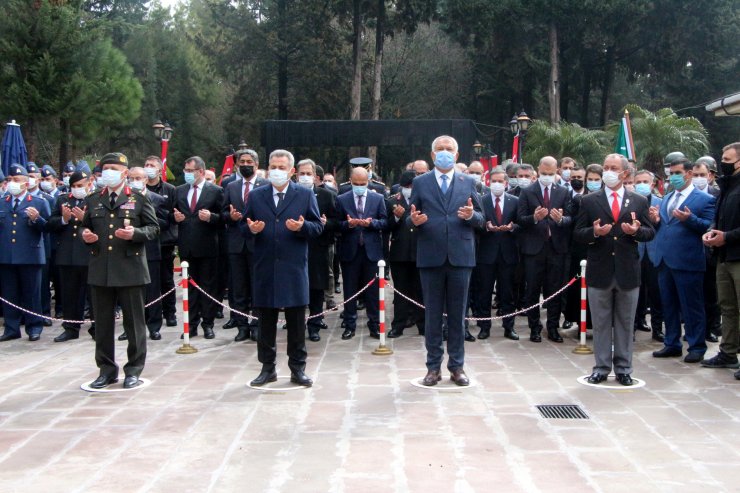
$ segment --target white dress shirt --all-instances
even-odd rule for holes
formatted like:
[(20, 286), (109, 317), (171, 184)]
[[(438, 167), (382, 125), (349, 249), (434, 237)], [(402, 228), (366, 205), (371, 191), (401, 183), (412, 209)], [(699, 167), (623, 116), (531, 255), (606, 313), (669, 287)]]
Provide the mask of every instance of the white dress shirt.
[(197, 184), (198, 189), (198, 193), (196, 201), (200, 199), (200, 195), (203, 191), (206, 181), (204, 180), (199, 183), (194, 183), (194, 184), (190, 186), (187, 197), (188, 207), (192, 202), (192, 198), (194, 191), (194, 186), (196, 186)]
[(443, 181), (441, 177), (444, 175), (448, 176), (447, 182), (448, 191), (451, 184), (452, 186), (452, 181), (454, 177), (454, 168), (447, 172), (443, 173), (436, 168), (434, 170), (436, 180), (441, 190)]
[(619, 209), (621, 211), (625, 189), (622, 185), (618, 190), (613, 190), (608, 187), (604, 187), (604, 193), (606, 194), (610, 209), (614, 206), (612, 205), (614, 199), (613, 194), (615, 192), (617, 193), (617, 197)]
[[(277, 207), (279, 199), (278, 193), (283, 193), (283, 201), (286, 199), (288, 190), (291, 187), (287, 186), (281, 191), (274, 187), (272, 187), (273, 191), (273, 198), (275, 206)], [(251, 189), (250, 187), (250, 191), (251, 193)]]
[[(670, 198), (672, 202), (676, 201), (676, 197), (678, 202), (674, 204), (668, 203), (669, 208), (677, 209), (681, 210), (679, 209), (689, 194), (691, 194), (695, 188), (693, 184), (689, 184), (687, 187), (680, 191), (674, 191), (674, 197)], [(680, 193), (680, 195), (676, 194)]]

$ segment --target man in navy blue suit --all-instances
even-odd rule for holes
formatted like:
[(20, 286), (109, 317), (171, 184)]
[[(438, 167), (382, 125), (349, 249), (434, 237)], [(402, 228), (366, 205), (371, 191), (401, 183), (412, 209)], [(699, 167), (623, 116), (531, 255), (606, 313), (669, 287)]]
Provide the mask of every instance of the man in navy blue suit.
[[(383, 258), (383, 250), (382, 233), (387, 224), (387, 217), (384, 196), (368, 188), (369, 179), (367, 170), (361, 167), (357, 167), (352, 170), (350, 180), (352, 189), (338, 196), (336, 202), (337, 214), (340, 219), (340, 236), (338, 244), (338, 250), (344, 286), (344, 298), (348, 299), (373, 279), (377, 272), (377, 262)], [(379, 317), (378, 284), (375, 283), (363, 293), (368, 319), (368, 326), (371, 337), (379, 338)], [(345, 304), (344, 314), (345, 330), (342, 335), (343, 340), (351, 339), (355, 334), (357, 314), (357, 301), (355, 299)]]
[(464, 317), (468, 304), (468, 291), (472, 269), (475, 265), (475, 239), (474, 228), (481, 228), (484, 222), (475, 182), (471, 177), (454, 171), (454, 166), (458, 157), (458, 145), (455, 139), (449, 136), (440, 136), (433, 141), (431, 156), (436, 169), (414, 179), (410, 201), (411, 211), (408, 219), (418, 230), (417, 253), (417, 266), (420, 272), (425, 310), (425, 343), (427, 351), (427, 373), (422, 382), (425, 386), (432, 386), (442, 379), (440, 370), (444, 354), (442, 326), (443, 311), (447, 312), (448, 340), (448, 368), (453, 382), (462, 386), (470, 385), (464, 370)]
[(252, 281), (253, 305), (259, 312), (258, 358), (262, 365), (262, 369), (258, 377), (250, 383), (257, 387), (277, 380), (275, 368), (276, 352), (276, 330), (279, 311), (284, 309), (288, 342), (287, 350), (292, 382), (305, 386), (311, 386), (313, 382), (305, 373), (306, 358), (305, 331), (305, 308), (309, 303), (308, 256), (308, 238), (316, 238), (322, 233), (323, 228), (314, 192), (289, 181), (294, 173), (294, 157), (289, 151), (275, 150), (270, 154), (268, 167), (270, 186), (259, 187), (250, 192), (244, 215), (247, 223), (242, 223), (243, 234), (254, 235), (254, 275)]
[(706, 322), (704, 311), (703, 283), (706, 266), (702, 236), (709, 228), (714, 218), (716, 198), (695, 188), (692, 182), (693, 164), (686, 158), (671, 164), (669, 178), (673, 191), (665, 197), (659, 209), (654, 206), (650, 208), (650, 217), (657, 230), (655, 256), (651, 259), (654, 265), (659, 268), (659, 282), (665, 325), (664, 348), (653, 353), (654, 358), (677, 357), (682, 356), (681, 327), (682, 314), (689, 354), (683, 360), (688, 363), (699, 363), (707, 349), (705, 340)]
[[(3, 288), (3, 296), (11, 302), (37, 314), (42, 312), (41, 293), (41, 279), (42, 267), (46, 264), (44, 229), (50, 214), (48, 202), (43, 198), (33, 196), (28, 191), (29, 174), (22, 166), (15, 164), (10, 166), (7, 189), (8, 193), (0, 203), (0, 278)], [(40, 317), (28, 314), (23, 315), (21, 311), (6, 304), (3, 308), (5, 320), (5, 329), (0, 341), (5, 341), (21, 338), (20, 328), (21, 316), (25, 316), (25, 329), (31, 342), (39, 340), (44, 324)]]

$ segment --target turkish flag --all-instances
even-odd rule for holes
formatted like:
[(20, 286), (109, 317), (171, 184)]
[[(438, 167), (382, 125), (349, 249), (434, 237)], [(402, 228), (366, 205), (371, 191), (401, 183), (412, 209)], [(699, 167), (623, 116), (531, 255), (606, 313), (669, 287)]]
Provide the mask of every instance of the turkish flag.
[(222, 182), (224, 174), (229, 174), (229, 175), (233, 174), (234, 164), (234, 155), (232, 154), (226, 156), (219, 181), (219, 186)]

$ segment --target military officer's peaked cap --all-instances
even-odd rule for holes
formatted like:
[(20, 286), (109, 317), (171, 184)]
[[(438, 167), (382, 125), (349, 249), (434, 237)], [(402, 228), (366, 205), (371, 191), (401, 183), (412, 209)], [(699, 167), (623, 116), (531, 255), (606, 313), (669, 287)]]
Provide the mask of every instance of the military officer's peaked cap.
[(100, 161), (100, 166), (102, 167), (107, 164), (115, 164), (122, 165), (127, 167), (129, 166), (129, 162), (126, 156), (121, 153), (116, 152), (112, 153), (109, 153), (103, 156)]
[(354, 167), (362, 166), (366, 166), (372, 164), (373, 162), (372, 160), (366, 157), (358, 157), (350, 160), (350, 164)]
[(22, 166), (18, 164), (15, 164), (11, 165), (8, 173), (8, 177), (19, 176), (28, 176), (28, 173), (26, 169)]

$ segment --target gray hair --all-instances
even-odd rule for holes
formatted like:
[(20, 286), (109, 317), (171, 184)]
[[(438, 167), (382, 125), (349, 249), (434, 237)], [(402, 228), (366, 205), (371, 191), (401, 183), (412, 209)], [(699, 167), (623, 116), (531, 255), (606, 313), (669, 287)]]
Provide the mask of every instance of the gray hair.
[(433, 140), (431, 147), (431, 151), (434, 152), (436, 144), (441, 140), (449, 140), (453, 143), (454, 147), (454, 151), (457, 152), (458, 150), (458, 145), (457, 141), (453, 137), (445, 135), (441, 135), (443, 136), (439, 136)]
[(312, 170), (315, 175), (316, 173), (316, 166), (315, 162), (311, 159), (303, 159), (298, 162), (296, 166), (296, 170), (300, 169), (301, 166), (306, 165), (310, 165)]
[(206, 166), (204, 161), (201, 157), (197, 156), (193, 156), (185, 160), (185, 164), (192, 162), (194, 165), (196, 169), (198, 169), (205, 170)]
[(508, 181), (509, 177), (505, 169), (501, 166), (498, 166), (494, 168), (488, 173), (490, 177), (491, 177), (496, 174), (502, 174), (504, 175), (506, 180)]
[(604, 162), (607, 160), (612, 159), (619, 159), (621, 163), (622, 167), (623, 170), (627, 170), (629, 166), (629, 162), (627, 158), (624, 156), (620, 154), (616, 153), (611, 153), (613, 154), (609, 154), (605, 157)]
[(286, 150), (280, 149), (276, 149), (271, 152), (269, 156), (268, 163), (272, 161), (274, 157), (275, 158), (280, 157), (284, 157), (288, 158), (289, 164), (292, 168), (295, 164), (295, 160), (293, 154)]
[(637, 171), (634, 176), (636, 177), (640, 175), (646, 174), (650, 176), (651, 181), (654, 180), (655, 176), (652, 172), (646, 169), (641, 169)]
[(234, 160), (238, 162), (239, 159), (241, 155), (246, 154), (250, 155), (257, 164), (259, 164), (259, 157), (257, 152), (251, 149), (245, 149), (241, 150), (238, 150), (234, 155)]

